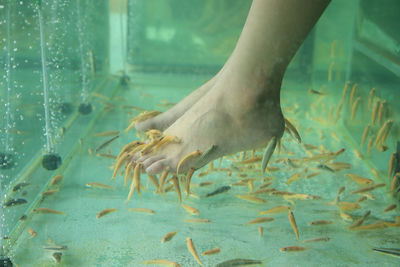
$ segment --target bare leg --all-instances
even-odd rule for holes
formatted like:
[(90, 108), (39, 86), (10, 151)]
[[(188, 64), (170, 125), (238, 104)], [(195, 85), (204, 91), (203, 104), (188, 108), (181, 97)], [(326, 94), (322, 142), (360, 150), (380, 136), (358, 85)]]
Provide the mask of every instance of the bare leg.
[[(325, 9), (330, 1), (326, 0), (254, 0), (241, 35), (231, 58), (206, 94), (189, 109), (169, 127), (165, 130), (165, 134), (176, 136), (183, 141), (179, 144), (170, 144), (163, 147), (154, 154), (141, 157), (137, 160), (144, 162), (144, 166), (149, 173), (158, 173), (168, 166), (175, 170), (180, 160), (189, 153), (198, 149), (203, 151), (213, 145), (218, 146), (209, 161), (221, 156), (239, 151), (265, 146), (274, 135), (279, 138), (283, 135), (284, 123), (280, 105), (280, 87), (286, 68), (301, 44)], [(199, 167), (194, 160), (189, 166), (184, 166), (183, 171), (191, 166)]]

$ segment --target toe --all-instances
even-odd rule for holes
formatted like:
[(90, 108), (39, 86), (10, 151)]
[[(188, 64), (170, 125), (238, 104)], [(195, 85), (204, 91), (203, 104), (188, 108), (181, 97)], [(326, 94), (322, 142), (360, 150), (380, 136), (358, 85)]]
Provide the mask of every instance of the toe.
[(144, 160), (142, 166), (143, 164), (144, 169), (148, 168), (150, 166), (154, 163), (160, 160), (164, 159), (164, 157), (160, 155), (156, 156), (150, 157)]
[(149, 174), (154, 175), (160, 173), (164, 170), (167, 165), (168, 167), (168, 160), (164, 159), (157, 161), (153, 163), (148, 167), (146, 168), (146, 172)]

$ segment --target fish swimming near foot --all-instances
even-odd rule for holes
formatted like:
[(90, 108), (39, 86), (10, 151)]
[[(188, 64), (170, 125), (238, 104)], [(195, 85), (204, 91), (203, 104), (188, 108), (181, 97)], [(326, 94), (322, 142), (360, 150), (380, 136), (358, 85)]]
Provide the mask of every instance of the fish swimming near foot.
[(396, 248), (373, 248), (374, 251), (379, 252), (383, 254), (384, 254), (396, 257), (400, 257), (400, 249)]
[(214, 196), (218, 194), (220, 194), (228, 191), (232, 188), (229, 186), (222, 186), (213, 191), (207, 194), (205, 197), (209, 197)]
[(262, 264), (262, 261), (258, 260), (246, 259), (233, 259), (231, 260), (225, 261), (216, 265), (216, 267), (226, 267), (243, 266), (258, 265)]

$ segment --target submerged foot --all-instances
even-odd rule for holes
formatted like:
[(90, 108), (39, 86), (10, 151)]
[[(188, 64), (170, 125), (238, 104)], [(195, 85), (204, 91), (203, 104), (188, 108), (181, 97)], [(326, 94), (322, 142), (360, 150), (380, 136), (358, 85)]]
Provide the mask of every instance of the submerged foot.
[(169, 127), (163, 132), (166, 135), (179, 137), (181, 143), (170, 143), (161, 147), (156, 152), (137, 157), (137, 161), (141, 162), (146, 171), (151, 174), (159, 173), (168, 167), (175, 172), (180, 161), (188, 154), (198, 150), (203, 152), (214, 146), (213, 152), (200, 162), (200, 157), (192, 157), (193, 159), (180, 166), (180, 173), (184, 173), (191, 168), (198, 168), (215, 159), (224, 155), (255, 148), (264, 147), (272, 137), (281, 138), (284, 128), (284, 122), (281, 110), (279, 96), (282, 74), (275, 77), (263, 74), (256, 77), (252, 74), (247, 77), (241, 76), (229, 71), (226, 75), (222, 75), (208, 92)]
[(191, 107), (204, 95), (213, 87), (217, 78), (218, 74), (211, 79), (200, 87), (194, 91), (170, 109), (153, 118), (146, 120), (142, 122), (136, 122), (135, 126), (137, 130), (143, 132), (152, 129), (157, 129), (162, 131), (169, 127), (173, 123), (187, 111)]

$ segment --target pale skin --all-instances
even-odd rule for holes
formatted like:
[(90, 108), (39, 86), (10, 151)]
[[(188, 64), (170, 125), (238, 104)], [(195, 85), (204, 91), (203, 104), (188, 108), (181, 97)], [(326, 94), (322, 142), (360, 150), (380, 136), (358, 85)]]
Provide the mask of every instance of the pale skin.
[[(134, 158), (137, 162), (141, 162), (145, 171), (151, 174), (161, 173), (168, 165), (174, 171), (180, 160), (186, 155), (196, 150), (204, 151), (214, 144), (218, 147), (207, 160), (212, 160), (227, 154), (257, 148), (264, 147), (273, 136), (280, 138), (284, 130), (284, 122), (280, 104), (280, 94), (281, 84), (286, 68), (302, 43), (328, 5), (331, 0), (253, 0), (245, 25), (235, 48), (230, 57), (216, 76), (189, 95), (171, 109), (155, 117), (136, 124), (136, 130), (141, 131), (152, 129), (158, 129), (163, 131), (165, 135), (177, 136), (183, 142), (176, 144), (169, 144), (160, 148), (156, 153), (141, 156), (137, 154)], [(191, 166), (199, 167), (194, 160), (182, 171), (187, 171)]]

